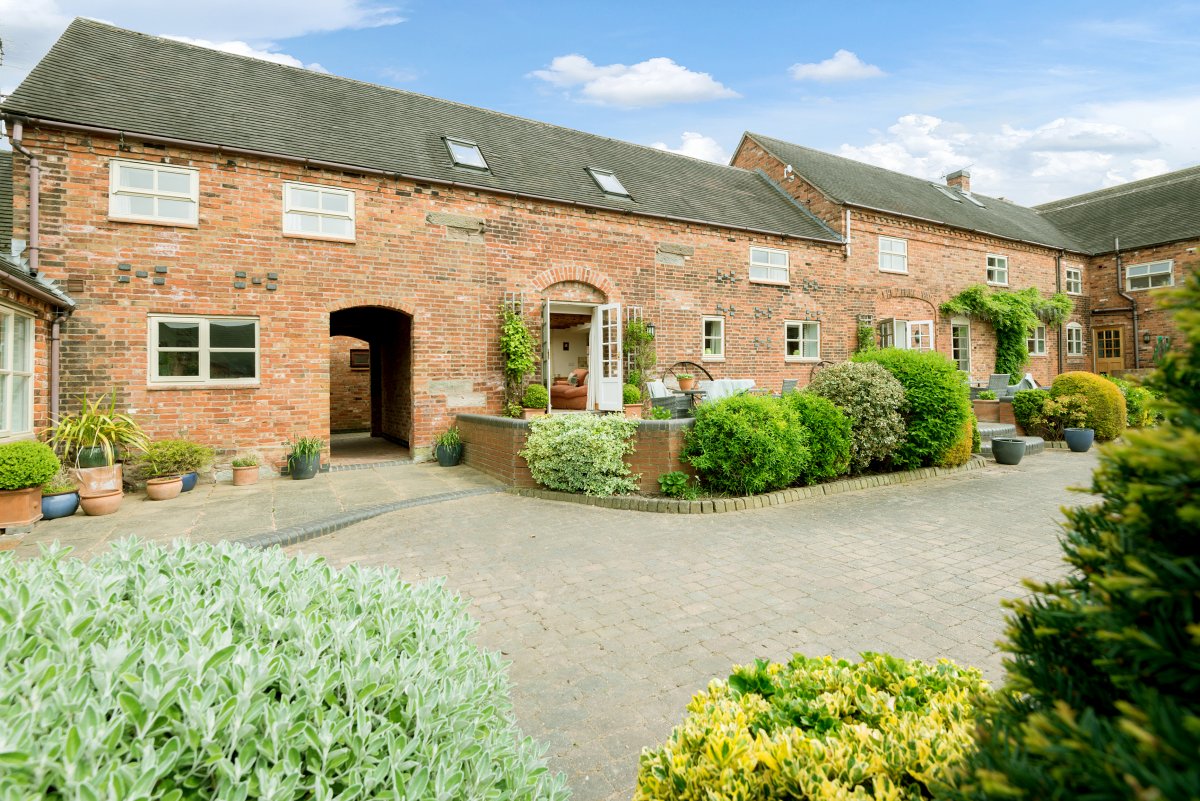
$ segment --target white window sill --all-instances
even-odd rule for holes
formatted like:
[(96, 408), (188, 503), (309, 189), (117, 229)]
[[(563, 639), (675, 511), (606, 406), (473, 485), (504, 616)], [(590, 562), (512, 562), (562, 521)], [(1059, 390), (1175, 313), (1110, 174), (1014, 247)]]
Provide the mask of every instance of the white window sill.
[(1046, 352), (1040, 352), (1038, 353), (1032, 352), (1028, 355), (1032, 358), (1039, 358), (1048, 356)]
[(1127, 288), (1126, 291), (1131, 292), (1135, 292), (1150, 291), (1172, 289), (1176, 285), (1172, 284), (1162, 286), (1154, 287)]
[(146, 388), (151, 391), (208, 390), (223, 390), (227, 389), (236, 390), (259, 389), (262, 385), (258, 380), (251, 382), (231, 382), (227, 383), (207, 382), (183, 383), (149, 383)]
[(906, 270), (895, 270), (887, 269), (880, 267), (879, 272), (888, 274), (903, 275), (907, 275), (910, 273)]
[(298, 239), (322, 241), (349, 244), (356, 244), (356, 238), (349, 238), (329, 236), (314, 234), (304, 234), (288, 232), (283, 232), (283, 237), (291, 239)]
[(112, 222), (153, 225), (169, 227), (186, 228), (198, 229), (198, 222), (190, 222), (158, 219), (152, 218), (124, 217), (109, 215), (108, 220)]
[(726, 357), (722, 356), (702, 356), (702, 362), (724, 362)]
[(1003, 287), (1007, 287), (1010, 285), (1006, 282), (986, 281), (988, 286)]
[(1066, 290), (1066, 294), (1074, 296), (1081, 296), (1085, 293), (1082, 292), (1078, 292), (1069, 290)]
[(816, 363), (822, 360), (818, 357), (807, 357), (785, 356), (785, 363)]
[(0, 433), (0, 443), (4, 443), (20, 441), (36, 441), (36, 437), (33, 431), (25, 431), (27, 432), (5, 433)]
[(749, 278), (749, 282), (753, 284), (760, 284), (774, 286), (790, 286), (790, 281), (775, 281), (767, 279)]

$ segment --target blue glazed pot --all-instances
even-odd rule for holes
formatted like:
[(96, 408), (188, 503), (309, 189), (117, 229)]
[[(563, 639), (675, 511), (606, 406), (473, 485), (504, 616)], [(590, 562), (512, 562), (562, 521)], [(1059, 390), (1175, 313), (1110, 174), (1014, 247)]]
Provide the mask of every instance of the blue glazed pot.
[(198, 473), (194, 471), (182, 475), (182, 492), (188, 492), (195, 488), (198, 481)]
[(1094, 438), (1094, 429), (1088, 428), (1066, 428), (1064, 431), (1064, 437), (1071, 452), (1087, 452), (1093, 444)]
[(77, 511), (80, 501), (78, 491), (42, 496), (41, 507), (44, 520), (49, 520), (72, 516)]
[(289, 456), (288, 459), (291, 477), (295, 480), (304, 480), (314, 478), (318, 471), (320, 466), (320, 454), (314, 454), (310, 456)]

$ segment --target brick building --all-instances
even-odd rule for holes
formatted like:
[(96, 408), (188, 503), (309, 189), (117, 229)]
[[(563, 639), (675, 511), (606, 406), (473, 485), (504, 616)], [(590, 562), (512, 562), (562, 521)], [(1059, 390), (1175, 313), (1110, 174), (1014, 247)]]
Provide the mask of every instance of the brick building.
[[(807, 379), (814, 363), (845, 359), (854, 348), (859, 321), (869, 321), (886, 341), (953, 354), (978, 379), (991, 371), (991, 334), (979, 323), (941, 319), (936, 306), (959, 288), (1002, 273), (1011, 287), (1078, 288), (1079, 354), (1063, 344), (1068, 331), (1042, 333), (1031, 369), (1043, 382), (1063, 369), (1087, 369), (1092, 253), (1048, 213), (887, 172), (748, 133), (730, 167), (459, 104), (138, 34), (92, 21), (77, 20), (1, 109), (18, 154), (13, 173), (13, 226), (33, 248), (39, 283), (51, 278), (69, 290), (76, 306), (62, 330), (62, 390), (69, 396), (113, 390), (153, 437), (187, 435), (225, 452), (252, 451), (277, 459), (287, 437), (361, 427), (423, 453), (458, 413), (497, 413), (502, 401), (497, 312), (503, 303), (516, 303), (545, 341), (544, 380), (587, 369), (585, 408), (620, 407), (622, 324), (635, 316), (655, 325), (659, 365), (692, 360), (716, 377), (749, 377), (772, 388), (786, 378)], [(30, 197), (37, 192), (39, 219), (31, 226)], [(930, 203), (954, 204), (932, 214)]]

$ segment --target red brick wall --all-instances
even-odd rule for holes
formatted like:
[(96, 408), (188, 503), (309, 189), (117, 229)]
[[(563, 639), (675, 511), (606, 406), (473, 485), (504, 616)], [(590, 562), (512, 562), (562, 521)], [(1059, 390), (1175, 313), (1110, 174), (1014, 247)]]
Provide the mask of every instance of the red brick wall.
[(347, 336), (333, 336), (330, 341), (330, 426), (332, 431), (349, 431), (370, 430), (371, 421), (370, 369), (350, 369), (350, 350), (369, 349), (368, 342)]

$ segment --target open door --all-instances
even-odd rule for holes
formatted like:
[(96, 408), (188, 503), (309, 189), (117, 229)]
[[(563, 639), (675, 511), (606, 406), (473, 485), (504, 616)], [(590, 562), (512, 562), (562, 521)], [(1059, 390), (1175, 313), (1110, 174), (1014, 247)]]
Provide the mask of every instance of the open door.
[(541, 354), (542, 376), (547, 395), (547, 414), (551, 409), (550, 393), (553, 371), (551, 361), (552, 356), (551, 347), (551, 301), (543, 300), (542, 321)]
[(595, 307), (591, 329), (591, 362), (589, 382), (593, 388), (595, 407), (603, 411), (621, 411), (623, 407), (622, 344), (621, 315), (620, 304), (608, 304)]

